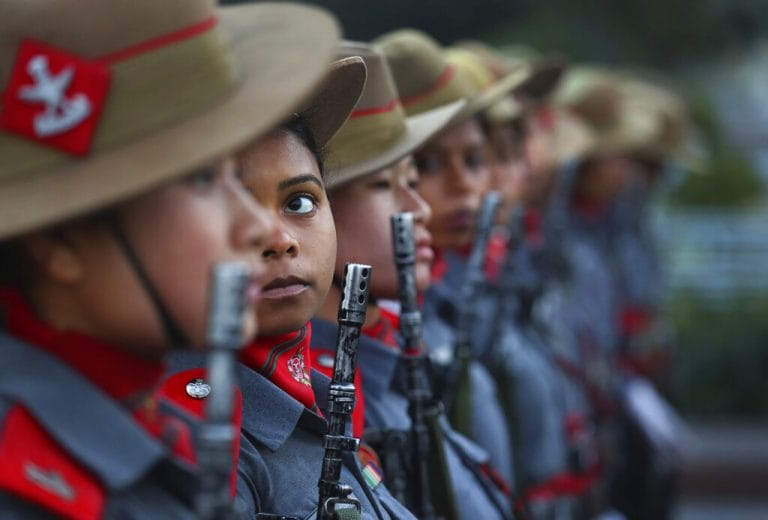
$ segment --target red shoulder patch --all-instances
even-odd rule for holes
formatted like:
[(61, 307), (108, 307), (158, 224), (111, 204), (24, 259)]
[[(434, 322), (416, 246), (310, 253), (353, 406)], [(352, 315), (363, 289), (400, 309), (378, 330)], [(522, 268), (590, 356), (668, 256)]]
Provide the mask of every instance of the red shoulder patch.
[[(355, 392), (355, 407), (352, 414), (353, 435), (358, 438), (362, 438), (364, 430), (365, 404), (362, 389), (362, 380), (359, 369), (356, 369), (354, 378)], [(335, 353), (330, 350), (321, 349), (313, 346), (310, 352), (312, 363), (312, 367), (331, 378), (333, 377), (333, 366), (335, 358)]]
[(105, 493), (97, 479), (61, 448), (58, 444), (36, 421), (22, 406), (15, 406), (6, 416), (0, 432), (0, 487), (14, 495), (40, 506), (65, 518), (81, 520), (97, 519), (101, 517), (105, 502)]
[[(211, 390), (206, 381), (206, 368), (196, 368), (174, 374), (165, 379), (158, 391), (159, 398), (171, 404), (173, 408), (181, 409), (202, 422), (205, 418), (206, 397)], [(235, 391), (232, 422), (239, 432), (242, 424), (242, 393), (238, 387)], [(239, 457), (240, 437), (236, 436), (233, 445), (232, 496), (234, 496), (236, 489), (237, 468)]]

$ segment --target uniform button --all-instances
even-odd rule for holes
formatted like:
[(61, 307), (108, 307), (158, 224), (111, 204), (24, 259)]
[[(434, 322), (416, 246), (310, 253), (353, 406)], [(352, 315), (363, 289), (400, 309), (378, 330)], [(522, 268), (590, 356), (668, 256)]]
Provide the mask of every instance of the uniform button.
[(189, 396), (195, 399), (203, 399), (207, 397), (211, 392), (211, 388), (209, 384), (205, 382), (205, 380), (201, 378), (196, 378), (189, 382), (186, 386), (186, 391)]

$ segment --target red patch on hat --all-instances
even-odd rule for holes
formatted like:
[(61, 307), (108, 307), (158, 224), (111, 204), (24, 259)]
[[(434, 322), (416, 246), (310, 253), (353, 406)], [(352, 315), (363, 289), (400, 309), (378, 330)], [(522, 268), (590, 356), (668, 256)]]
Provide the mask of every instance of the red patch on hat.
[(0, 125), (10, 131), (35, 141), (61, 150), (73, 155), (84, 155), (89, 152), (111, 79), (111, 73), (108, 67), (98, 61), (90, 61), (33, 40), (24, 40), (21, 44), (7, 88), (3, 94), (2, 111), (0, 115)]

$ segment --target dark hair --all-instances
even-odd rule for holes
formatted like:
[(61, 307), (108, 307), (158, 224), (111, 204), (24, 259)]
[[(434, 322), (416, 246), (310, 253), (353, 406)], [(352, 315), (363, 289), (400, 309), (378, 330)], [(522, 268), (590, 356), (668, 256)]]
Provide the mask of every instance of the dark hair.
[(306, 147), (312, 154), (316, 161), (322, 178), (324, 179), (325, 175), (324, 160), (324, 150), (318, 146), (312, 133), (305, 119), (300, 114), (296, 114), (283, 124), (280, 128), (295, 135)]
[(478, 120), (484, 133), (489, 138), (492, 127), (500, 124), (511, 128), (516, 139), (524, 139), (528, 133), (528, 129), (525, 116), (521, 115), (512, 119), (499, 123), (492, 122), (488, 117), (485, 111), (478, 115)]
[(0, 286), (4, 287), (25, 288), (30, 280), (32, 269), (30, 260), (19, 240), (13, 239), (10, 240), (0, 241)]
[[(15, 237), (7, 240), (0, 240), (0, 286), (9, 286), (24, 289), (29, 288), (35, 280), (36, 274), (36, 266), (19, 237)], [(53, 223), (41, 229), (48, 236), (53, 239), (66, 242), (70, 240), (69, 232), (72, 226), (88, 226), (92, 227), (105, 225), (115, 210), (113, 205), (108, 207), (95, 210), (85, 214), (68, 218), (60, 222)]]

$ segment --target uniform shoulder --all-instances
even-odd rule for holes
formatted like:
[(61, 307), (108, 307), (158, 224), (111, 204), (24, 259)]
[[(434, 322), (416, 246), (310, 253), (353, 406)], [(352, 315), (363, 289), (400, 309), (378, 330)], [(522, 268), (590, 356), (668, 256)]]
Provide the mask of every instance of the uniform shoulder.
[[(85, 520), (100, 518), (106, 502), (104, 490), (97, 478), (59, 444), (51, 434), (21, 405), (0, 400), (0, 487), (0, 492), (15, 498), (21, 503), (29, 503), (58, 516)], [(8, 501), (0, 501), (1, 508)]]
[[(199, 428), (206, 415), (205, 407), (211, 388), (206, 379), (206, 369), (201, 367), (184, 370), (173, 374), (165, 379), (157, 391), (157, 396), (163, 408), (175, 416), (186, 421), (189, 428)], [(233, 397), (232, 410), (232, 424), (240, 432), (242, 425), (242, 393), (238, 387)], [(234, 462), (231, 477), (231, 487), (233, 496), (236, 492), (236, 484), (237, 478), (236, 471), (240, 448), (241, 436), (237, 436), (232, 445), (232, 457)]]

